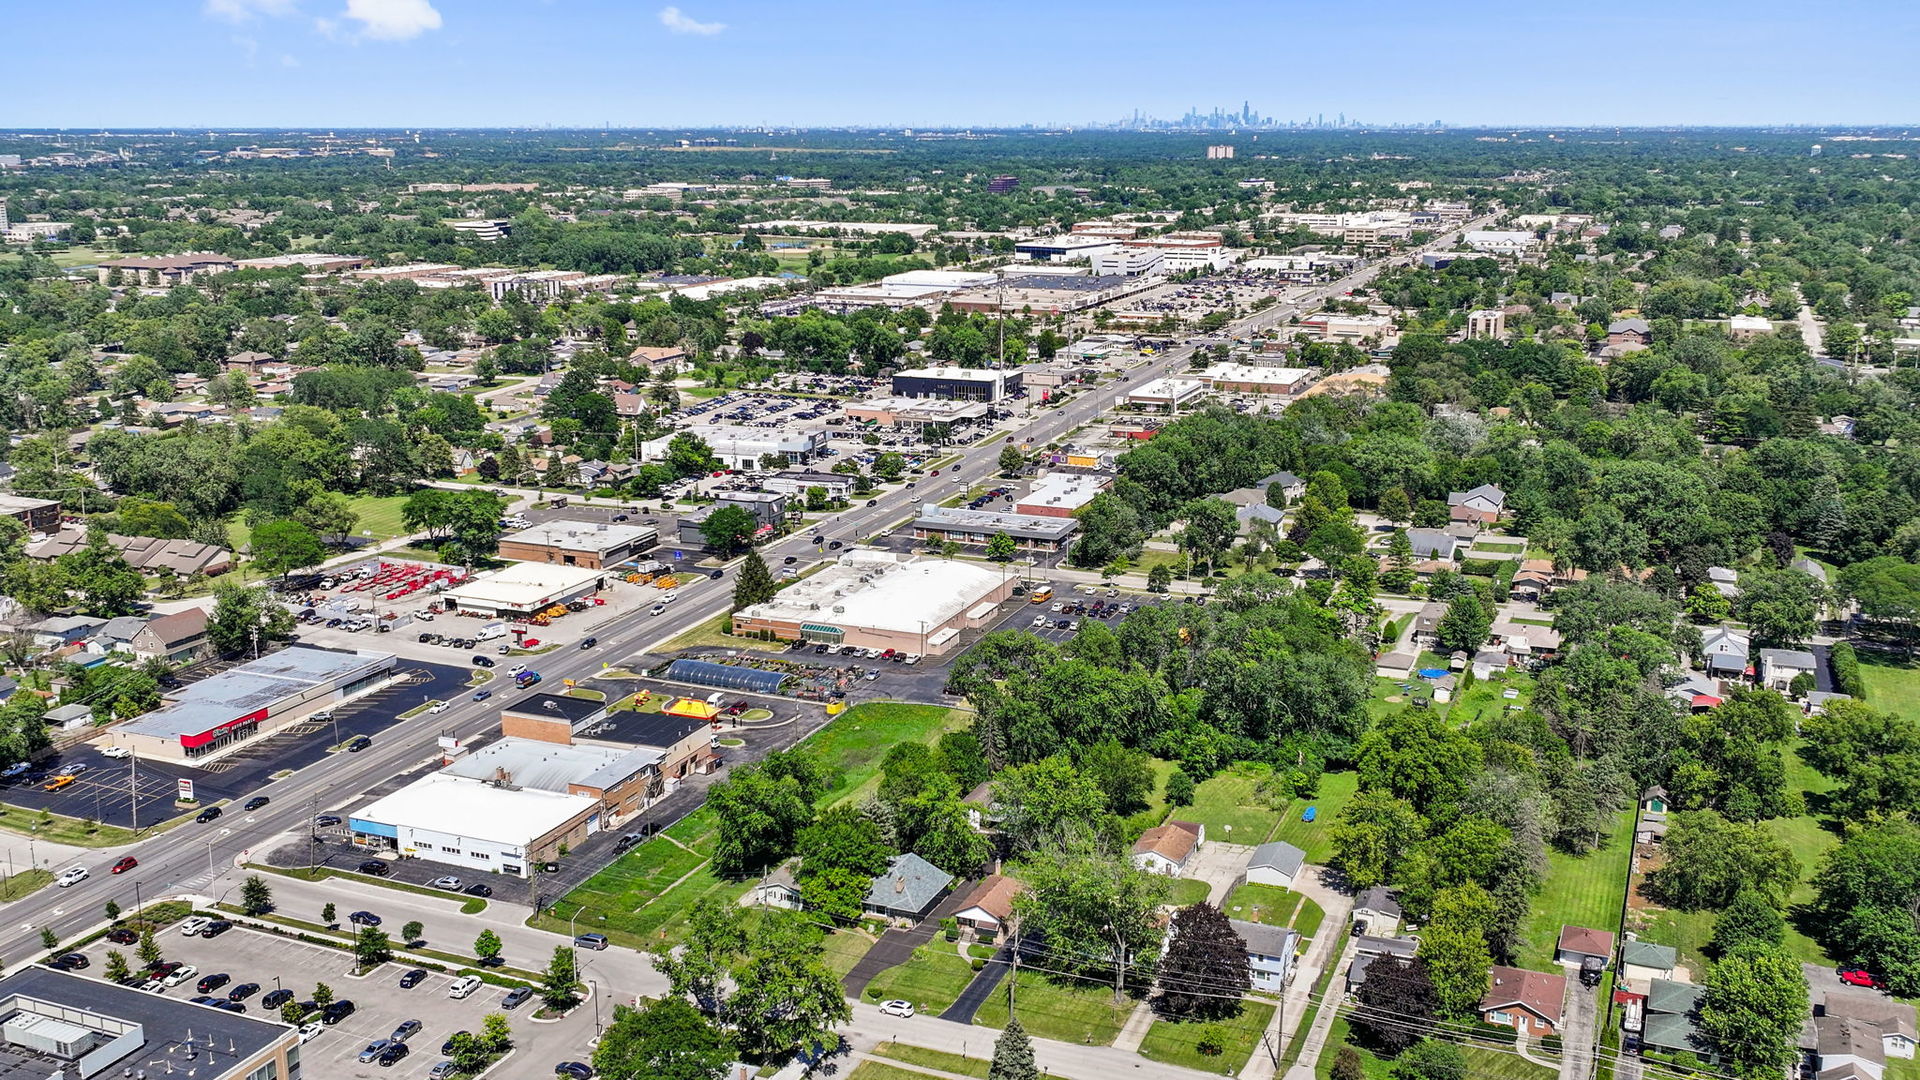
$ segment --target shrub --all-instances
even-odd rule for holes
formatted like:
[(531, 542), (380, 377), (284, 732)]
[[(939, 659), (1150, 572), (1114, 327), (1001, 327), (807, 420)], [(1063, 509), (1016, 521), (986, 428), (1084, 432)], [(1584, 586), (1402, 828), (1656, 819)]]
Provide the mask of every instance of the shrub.
[(1203, 1028), (1196, 1037), (1195, 1048), (1202, 1055), (1211, 1057), (1223, 1054), (1226, 1048), (1225, 1035), (1218, 1026), (1210, 1024)]
[(1835, 685), (1838, 691), (1859, 700), (1866, 700), (1867, 694), (1856, 651), (1849, 642), (1837, 642), (1830, 647), (1829, 652), (1831, 669)]

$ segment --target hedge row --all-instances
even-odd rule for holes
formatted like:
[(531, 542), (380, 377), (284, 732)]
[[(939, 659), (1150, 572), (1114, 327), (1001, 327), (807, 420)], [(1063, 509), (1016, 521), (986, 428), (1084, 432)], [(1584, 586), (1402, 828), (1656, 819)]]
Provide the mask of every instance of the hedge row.
[(1859, 662), (1855, 649), (1847, 642), (1838, 642), (1831, 646), (1829, 651), (1831, 668), (1835, 686), (1838, 691), (1859, 700), (1865, 700), (1867, 696), (1866, 686), (1861, 675)]

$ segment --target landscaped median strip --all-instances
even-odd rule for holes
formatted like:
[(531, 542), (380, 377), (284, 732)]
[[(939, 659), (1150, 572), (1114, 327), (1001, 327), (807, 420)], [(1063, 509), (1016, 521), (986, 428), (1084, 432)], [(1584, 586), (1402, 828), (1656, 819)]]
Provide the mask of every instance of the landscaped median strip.
[(343, 870), (332, 867), (316, 867), (310, 870), (302, 868), (286, 868), (248, 862), (246, 869), (314, 882), (335, 878), (373, 885), (392, 890), (441, 899), (462, 901), (461, 914), (478, 914), (486, 909), (489, 901), (480, 897), (471, 897), (446, 891)]

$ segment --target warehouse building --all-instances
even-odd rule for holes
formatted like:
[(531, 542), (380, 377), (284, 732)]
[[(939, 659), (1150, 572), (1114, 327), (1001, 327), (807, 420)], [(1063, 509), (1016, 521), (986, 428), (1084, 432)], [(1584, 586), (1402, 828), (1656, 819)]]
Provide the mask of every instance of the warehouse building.
[(297, 1026), (261, 1016), (248, 1016), (38, 965), (24, 965), (0, 980), (0, 1073), (19, 1080), (61, 1077), (190, 1077), (199, 1080), (297, 1080), (301, 1075), (301, 1043)]
[(995, 402), (1019, 392), (1022, 386), (1022, 375), (1016, 370), (962, 368), (954, 366), (904, 370), (892, 376), (891, 392), (897, 397), (950, 399)]
[(443, 772), (431, 774), (373, 802), (347, 816), (354, 843), (394, 854), (527, 878), (539, 863), (556, 859), (561, 845), (576, 846), (601, 825), (601, 803), (592, 797), (476, 780)]
[(1209, 384), (1199, 379), (1172, 377), (1162, 377), (1150, 381), (1126, 393), (1124, 401), (1129, 404), (1152, 408), (1162, 408), (1176, 413), (1184, 406), (1195, 403), (1205, 395)]
[(1079, 522), (1071, 517), (1039, 516), (933, 505), (925, 508), (913, 524), (913, 537), (937, 542), (949, 540), (966, 545), (985, 545), (996, 535), (1008, 535), (1023, 550), (1051, 552), (1061, 550), (1078, 528)]
[(658, 532), (655, 528), (618, 523), (557, 520), (542, 523), (502, 537), (499, 542), (499, 554), (502, 559), (598, 569), (615, 566), (632, 561), (652, 550), (658, 543)]
[(734, 615), (734, 633), (745, 636), (763, 634), (776, 640), (800, 640), (894, 650), (911, 654), (937, 655), (956, 647), (963, 631), (988, 625), (999, 603), (1010, 595), (1014, 582), (1006, 573), (959, 561), (899, 555), (883, 551), (854, 548), (826, 568), (785, 588), (771, 601), (742, 609)]
[(1308, 384), (1312, 374), (1308, 369), (1263, 366), (1234, 363), (1219, 363), (1206, 368), (1200, 375), (1216, 392), (1286, 395), (1296, 394)]
[(397, 660), (393, 654), (370, 651), (344, 652), (293, 645), (186, 686), (167, 698), (161, 708), (107, 731), (96, 745), (125, 747), (143, 758), (203, 764), (249, 738), (272, 733), (315, 712), (382, 687), (394, 676)]
[(506, 618), (528, 617), (549, 607), (586, 597), (606, 587), (608, 577), (594, 569), (559, 564), (526, 562), (478, 575), (469, 581), (441, 595), (447, 609), (489, 617)]
[(726, 468), (747, 471), (759, 469), (763, 459), (772, 456), (784, 458), (789, 465), (807, 464), (826, 444), (829, 436), (821, 430), (761, 429), (727, 425), (699, 425), (640, 444), (641, 462), (656, 462), (666, 460), (673, 437), (682, 433), (693, 435), (705, 442), (713, 454)]
[(1015, 509), (1018, 514), (1049, 517), (1068, 517), (1088, 503), (1111, 483), (1111, 476), (1087, 473), (1053, 472), (1039, 479), (1028, 493), (1016, 502)]

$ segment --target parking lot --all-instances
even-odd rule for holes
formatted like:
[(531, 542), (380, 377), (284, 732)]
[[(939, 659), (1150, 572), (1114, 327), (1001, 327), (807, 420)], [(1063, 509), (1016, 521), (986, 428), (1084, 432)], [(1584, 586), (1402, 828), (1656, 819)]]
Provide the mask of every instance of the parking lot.
[[(514, 1075), (548, 1075), (555, 1060), (586, 1060), (593, 1031), (591, 1008), (579, 1010), (557, 1025), (529, 1023), (537, 998), (509, 1012), (501, 1007), (507, 989), (485, 983), (463, 1000), (447, 996), (454, 976), (430, 971), (418, 985), (406, 990), (397, 984), (411, 966), (389, 962), (363, 978), (353, 976), (350, 953), (238, 927), (211, 939), (183, 936), (177, 923), (154, 936), (166, 959), (196, 967), (198, 974), (162, 993), (185, 1001), (199, 996), (198, 981), (209, 974), (224, 973), (232, 980), (214, 993), (224, 997), (242, 983), (258, 984), (259, 990), (242, 1001), (252, 1014), (274, 1015), (261, 1000), (277, 989), (292, 991), (297, 1001), (312, 1001), (316, 985), (325, 982), (336, 1000), (352, 1000), (356, 1009), (336, 1025), (326, 1026), (302, 1048), (303, 1071), (315, 1077), (355, 1077), (424, 1078), (441, 1058), (441, 1045), (457, 1031), (480, 1032), (484, 1015), (503, 1011), (509, 1018), (517, 1046), (539, 1036), (539, 1047), (524, 1046)], [(356, 1060), (371, 1042), (388, 1038), (402, 1022), (418, 1019), (422, 1029), (406, 1040), (412, 1051), (391, 1068)], [(82, 974), (103, 979), (106, 951), (118, 948), (134, 967), (140, 967), (132, 947), (101, 940), (84, 949), (92, 965)]]
[[(429, 699), (449, 700), (464, 690), (469, 671), (443, 664), (411, 663), (403, 665), (394, 684), (339, 706), (330, 721), (301, 721), (270, 735), (246, 741), (216, 759), (197, 766), (143, 759), (138, 764), (104, 757), (91, 744), (79, 744), (43, 762), (23, 776), (0, 782), (0, 796), (10, 803), (122, 826), (132, 826), (137, 803), (139, 824), (152, 825), (174, 816), (178, 779), (191, 779), (202, 805), (259, 794), (271, 795), (273, 775), (283, 770), (295, 771), (324, 759), (333, 747), (355, 735), (375, 736), (397, 722), (400, 714)], [(43, 788), (49, 777), (71, 773), (79, 766), (78, 778), (55, 793)]]

